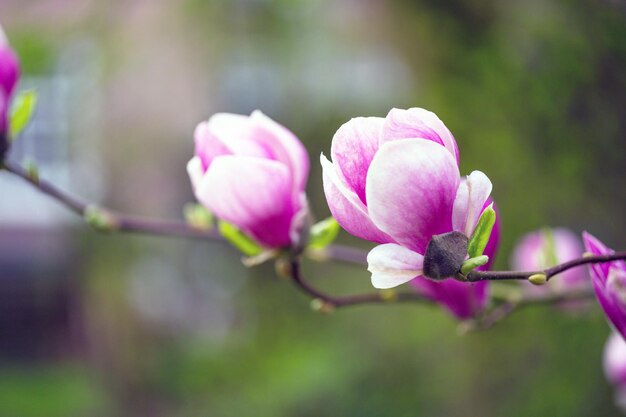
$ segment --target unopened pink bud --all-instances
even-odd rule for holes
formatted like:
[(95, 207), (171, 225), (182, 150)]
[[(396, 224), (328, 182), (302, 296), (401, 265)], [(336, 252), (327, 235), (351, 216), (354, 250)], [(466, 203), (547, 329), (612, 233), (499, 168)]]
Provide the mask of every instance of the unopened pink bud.
[(266, 247), (271, 248), (287, 247), (297, 242), (306, 214), (307, 207), (305, 189), (309, 168), (308, 155), (305, 148), (294, 134), (259, 111), (255, 111), (249, 116), (223, 113), (214, 115), (206, 122), (200, 123), (195, 130), (195, 157), (190, 160), (187, 167), (196, 197), (201, 203), (219, 218), (234, 225)]

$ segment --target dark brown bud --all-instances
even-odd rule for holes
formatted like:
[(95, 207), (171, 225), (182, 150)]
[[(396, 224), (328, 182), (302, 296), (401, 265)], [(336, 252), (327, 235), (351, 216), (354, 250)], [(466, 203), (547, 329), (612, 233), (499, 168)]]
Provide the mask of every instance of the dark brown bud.
[(456, 231), (433, 236), (427, 247), (424, 257), (423, 269), (425, 277), (435, 280), (442, 280), (446, 278), (452, 277), (459, 272), (468, 252), (468, 238), (461, 232)]

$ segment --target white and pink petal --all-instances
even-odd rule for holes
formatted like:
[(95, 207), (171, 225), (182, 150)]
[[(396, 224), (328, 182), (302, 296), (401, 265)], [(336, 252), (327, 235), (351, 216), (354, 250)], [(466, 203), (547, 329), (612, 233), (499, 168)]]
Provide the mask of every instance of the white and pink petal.
[(462, 180), (458, 188), (455, 199), (452, 216), (452, 223), (454, 231), (459, 231), (470, 237), (480, 217), (492, 190), (492, 184), (488, 177), (480, 171), (474, 171)]
[(367, 173), (371, 162), (378, 148), (379, 140), (385, 119), (377, 117), (360, 117), (352, 119), (340, 127), (333, 137), (331, 149), (331, 156), (334, 164), (335, 164), (349, 188), (354, 191), (364, 204), (367, 204), (365, 192), (365, 188)]
[(377, 246), (370, 251), (367, 256), (368, 268), (372, 275), (371, 277), (372, 283), (375, 288), (382, 289), (392, 288), (410, 281), (416, 277), (423, 274), (423, 256), (402, 246), (390, 243)]
[(323, 185), (326, 198), (331, 212), (333, 216), (337, 221), (346, 231), (355, 236), (370, 241), (381, 243), (386, 243), (393, 242), (393, 239), (376, 227), (370, 218), (368, 213), (368, 209), (360, 199), (355, 192), (348, 188), (341, 177), (338, 175), (336, 167), (322, 154), (320, 158), (323, 174)]
[(379, 150), (371, 163), (367, 178), (366, 190), (369, 216), (378, 228), (389, 235), (398, 243), (420, 253), (424, 253), (427, 245), (433, 235), (450, 231), (452, 210), (453, 203), (460, 180), (458, 168), (455, 158), (444, 148), (432, 141), (417, 141), (410, 138), (386, 143)]
[(257, 109), (251, 114), (250, 118), (254, 125), (254, 135), (255, 141), (265, 147), (271, 155), (272, 158), (285, 164), (289, 169), (293, 178), (293, 182), (294, 194), (297, 195), (305, 189), (310, 167), (310, 163), (306, 149), (296, 136), (288, 129), (270, 118)]
[(195, 189), (196, 198), (219, 218), (233, 224), (256, 239), (266, 247), (278, 247), (287, 246), (291, 243), (290, 234), (291, 221), (295, 210), (292, 194), (290, 173), (286, 166), (280, 162), (248, 156), (237, 156), (230, 155), (217, 157), (199, 182), (192, 177), (192, 182), (197, 182)]
[(458, 165), (459, 161), (458, 146), (452, 134), (442, 121), (433, 112), (420, 108), (400, 109), (394, 108), (387, 115), (381, 138), (381, 144), (393, 140), (410, 138), (425, 139), (438, 143), (446, 148), (455, 158)]

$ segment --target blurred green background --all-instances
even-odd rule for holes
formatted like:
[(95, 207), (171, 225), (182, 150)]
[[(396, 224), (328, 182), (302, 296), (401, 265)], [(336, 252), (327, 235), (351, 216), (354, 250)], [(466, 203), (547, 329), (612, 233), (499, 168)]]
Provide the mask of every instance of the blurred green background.
[[(318, 154), (329, 151), (332, 135), (343, 122), (358, 115), (384, 116), (391, 107), (424, 107), (437, 113), (455, 135), (460, 148), (463, 174), (479, 168), (491, 177), (503, 227), (497, 267), (506, 268), (512, 246), (523, 233), (548, 225), (591, 231), (616, 249), (626, 247), (626, 3), (622, 0), (366, 0), (124, 0), (3, 0), (0, 4), (0, 21), (23, 62), (23, 87), (38, 86), (41, 100), (37, 119), (10, 157), (18, 161), (31, 157), (41, 162), (42, 175), (58, 180), (70, 190), (129, 213), (180, 218), (183, 204), (193, 199), (184, 166), (193, 153), (192, 132), (198, 122), (221, 110), (246, 114), (257, 108), (290, 128), (305, 142), (313, 162), (308, 192), (318, 219), (329, 215), (322, 191)], [(96, 234), (21, 184), (0, 176), (5, 185), (0, 204), (0, 416), (275, 416), (616, 416), (612, 390), (601, 373), (601, 354), (609, 329), (599, 308), (575, 317), (547, 307), (524, 310), (487, 332), (459, 336), (456, 322), (442, 310), (425, 306), (367, 306), (320, 315), (309, 310), (309, 300), (276, 276), (271, 265), (246, 270), (235, 251), (220, 243)], [(348, 265), (306, 263), (305, 271), (318, 286), (341, 294), (370, 288), (366, 269)], [(339, 241), (365, 248), (370, 246), (343, 233)]]

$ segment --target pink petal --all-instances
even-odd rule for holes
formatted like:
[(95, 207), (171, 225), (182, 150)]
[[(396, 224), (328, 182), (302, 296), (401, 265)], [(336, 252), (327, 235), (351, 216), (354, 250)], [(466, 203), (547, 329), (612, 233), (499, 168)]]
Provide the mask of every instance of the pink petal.
[(0, 141), (5, 140), (4, 136), (8, 129), (8, 119), (9, 107), (8, 98), (1, 93), (0, 94)]
[(268, 117), (258, 110), (252, 113), (250, 117), (254, 124), (255, 128), (254, 134), (255, 140), (269, 150), (273, 158), (283, 163), (290, 169), (293, 180), (293, 187), (295, 196), (305, 189), (309, 171), (310, 165), (308, 154), (305, 148), (298, 138), (289, 130)]
[(372, 283), (375, 288), (382, 289), (392, 288), (407, 282), (422, 274), (423, 256), (404, 247), (399, 245), (390, 243), (377, 246), (370, 251), (367, 257), (368, 265), (368, 269), (372, 274)]
[(355, 192), (362, 202), (366, 204), (365, 187), (367, 172), (370, 164), (378, 148), (378, 144), (382, 129), (385, 119), (376, 117), (361, 117), (353, 119), (341, 126), (334, 136), (332, 141), (331, 154), (333, 161), (339, 169), (348, 187)]
[(291, 180), (288, 168), (281, 162), (245, 156), (220, 156), (215, 159), (196, 188), (196, 198), (219, 218), (235, 225), (267, 247), (281, 247), (291, 244), (289, 235), (292, 217), (297, 209), (292, 199)]
[[(589, 264), (591, 273), (594, 290), (599, 303), (603, 309), (606, 315), (617, 330), (626, 338), (626, 264), (622, 261), (615, 261), (596, 264)], [(586, 250), (594, 255), (610, 254), (614, 252), (592, 235), (584, 231), (583, 236), (583, 240)]]
[(372, 161), (367, 178), (366, 191), (370, 218), (379, 229), (387, 233), (397, 242), (419, 253), (424, 253), (426, 246), (433, 235), (451, 231), (451, 222), (452, 206), (460, 180), (458, 167), (453, 157), (446, 149), (431, 141), (418, 141), (410, 139), (387, 142), (379, 150)]
[[(609, 248), (603, 243), (591, 234), (585, 231), (583, 234), (583, 241), (586, 251), (591, 253), (594, 255), (601, 255), (610, 254), (614, 252), (613, 250)], [(589, 268), (593, 271), (602, 284), (604, 284), (609, 273), (610, 266), (615, 263), (598, 263), (596, 264), (590, 264)]]
[(393, 239), (383, 232), (378, 229), (371, 220), (368, 214), (368, 209), (358, 197), (354, 191), (350, 190), (337, 173), (335, 166), (322, 154), (320, 157), (323, 173), (323, 183), (325, 195), (331, 212), (333, 216), (344, 229), (349, 233), (363, 239), (379, 243), (386, 243), (393, 242)]
[(603, 363), (604, 371), (607, 378), (613, 385), (622, 385), (626, 384), (626, 342), (620, 334), (612, 332), (604, 348)]
[(381, 145), (386, 142), (399, 139), (414, 138), (418, 138), (430, 140), (444, 146), (455, 158), (458, 165), (459, 161), (459, 154), (457, 145), (455, 140), (451, 133), (444, 124), (434, 113), (421, 108), (413, 108), (406, 110), (394, 108), (387, 115), (381, 139)]
[(190, 178), (191, 184), (194, 191), (198, 188), (204, 176), (205, 169), (204, 169), (202, 161), (197, 155), (196, 157), (191, 158), (187, 165), (187, 172)]
[(463, 232), (466, 236), (470, 237), (482, 213), (484, 205), (490, 195), (492, 188), (491, 182), (487, 176), (480, 171), (474, 171), (462, 180), (457, 191), (454, 203), (452, 217), (453, 230)]
[(210, 140), (218, 140), (231, 154), (246, 156), (254, 156), (267, 159), (273, 159), (273, 152), (257, 139), (256, 130), (249, 116), (227, 113), (217, 113), (210, 117), (207, 123), (206, 128), (210, 135), (214, 137)]
[[(554, 262), (550, 262), (546, 255), (550, 251), (548, 238), (545, 231), (541, 230), (525, 235), (515, 247), (511, 263), (514, 270), (529, 271), (539, 270), (554, 266)], [(561, 228), (551, 229), (555, 253), (556, 263), (563, 263), (582, 256), (583, 248), (579, 238), (571, 231)], [(550, 287), (546, 286), (540, 287), (532, 286), (534, 291), (541, 292), (552, 289), (565, 289), (587, 284), (590, 279), (583, 266), (565, 271), (555, 279), (550, 281)]]
[(20, 72), (19, 60), (17, 56), (7, 44), (3, 45), (0, 44), (0, 94), (4, 94), (6, 97), (10, 97), (12, 94), (19, 78)]
[(604, 289), (600, 288), (594, 284), (594, 288), (599, 301), (603, 308), (607, 316), (617, 331), (619, 331), (626, 339), (626, 271), (620, 267), (614, 266), (609, 269), (609, 274), (606, 281), (606, 286)]
[(206, 171), (215, 157), (230, 154), (232, 153), (226, 146), (216, 135), (211, 132), (209, 122), (201, 122), (196, 128), (194, 133), (195, 149), (195, 153), (201, 161), (203, 170)]

